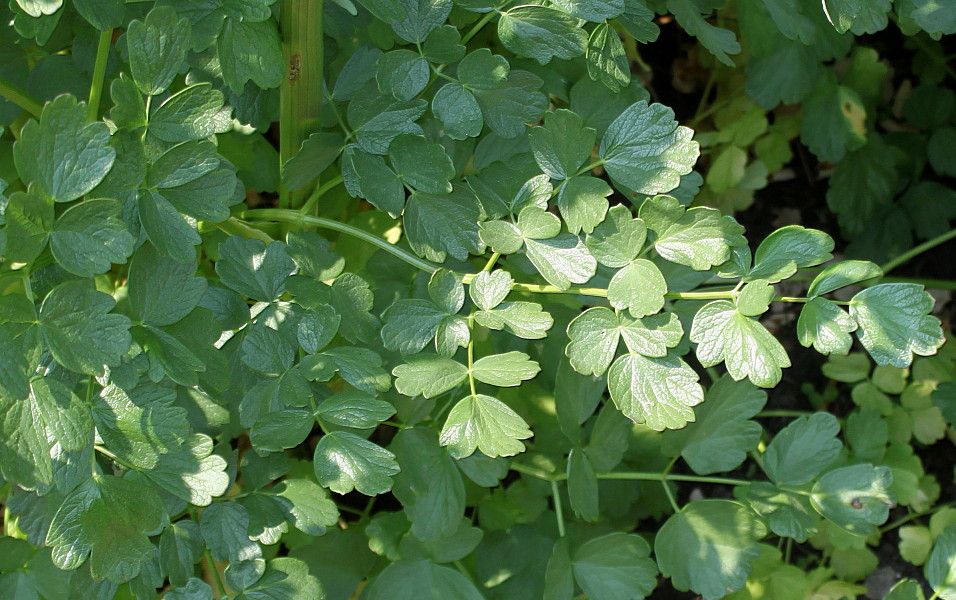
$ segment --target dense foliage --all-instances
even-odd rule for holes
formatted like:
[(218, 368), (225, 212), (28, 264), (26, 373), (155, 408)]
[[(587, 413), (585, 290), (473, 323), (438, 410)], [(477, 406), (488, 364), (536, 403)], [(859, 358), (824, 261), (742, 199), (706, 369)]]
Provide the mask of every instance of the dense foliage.
[[(439, 600), (687, 597), (782, 600), (860, 598), (888, 553), (910, 565), (905, 581), (870, 582), (870, 597), (956, 599), (956, 509), (939, 498), (952, 490), (952, 424), (956, 422), (956, 357), (921, 281), (885, 277), (887, 271), (953, 237), (956, 97), (941, 36), (956, 31), (954, 0), (824, 0), (558, 0), (529, 4), (484, 0), (171, 0), (12, 0), (0, 10), (0, 463), (5, 527), (0, 542), (0, 598)], [(827, 199), (847, 248), (822, 231), (792, 224), (750, 241), (736, 217), (769, 182), (803, 167), (830, 178)], [(644, 61), (660, 60), (662, 27), (691, 45), (678, 50), (696, 107), (681, 126)], [(829, 357), (798, 406), (777, 406), (772, 395), (799, 344)], [(907, 40), (915, 81), (894, 79), (878, 32)], [(932, 452), (946, 469), (924, 464)]]

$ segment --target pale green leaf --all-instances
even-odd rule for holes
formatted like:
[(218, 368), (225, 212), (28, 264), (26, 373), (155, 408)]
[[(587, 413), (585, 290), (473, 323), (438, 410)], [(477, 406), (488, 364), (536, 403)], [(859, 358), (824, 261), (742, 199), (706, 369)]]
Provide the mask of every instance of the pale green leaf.
[(453, 407), (446, 420), (440, 436), (441, 445), (449, 447), (449, 453), (455, 458), (461, 459), (471, 455), (477, 449), (488, 457), (511, 456), (524, 451), (525, 447), (520, 440), (530, 438), (532, 434), (524, 420), (508, 406), (499, 400), (483, 394), (475, 394), (462, 399)]

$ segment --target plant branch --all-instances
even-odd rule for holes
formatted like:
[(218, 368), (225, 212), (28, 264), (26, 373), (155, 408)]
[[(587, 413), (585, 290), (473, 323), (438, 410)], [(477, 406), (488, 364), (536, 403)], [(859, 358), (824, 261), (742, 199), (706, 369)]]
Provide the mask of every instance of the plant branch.
[(559, 489), (557, 484), (557, 480), (553, 479), (550, 482), (554, 505), (559, 536), (563, 538), (566, 534), (563, 512), (562, 502)]
[(329, 219), (302, 214), (297, 211), (285, 209), (255, 209), (241, 212), (238, 217), (245, 219), (255, 219), (304, 225), (337, 231), (362, 240), (383, 250), (419, 269), (429, 273), (436, 271), (440, 267), (430, 262), (426, 261), (407, 251), (373, 234), (353, 226)]
[(39, 118), (42, 111), (42, 106), (40, 102), (34, 99), (28, 94), (17, 86), (0, 76), (0, 95), (12, 102), (35, 117)]
[(923, 253), (956, 237), (956, 227), (943, 234), (929, 240), (903, 253), (881, 266), (884, 275), (888, 274), (890, 271)]
[(480, 31), (498, 12), (491, 10), (480, 19), (462, 38), (460, 43), (464, 45), (477, 35)]
[(88, 99), (87, 112), (87, 120), (92, 122), (98, 119), (102, 94), (105, 84), (105, 77), (109, 56), (109, 51), (112, 41), (113, 29), (107, 29), (100, 33), (97, 50), (91, 86)]

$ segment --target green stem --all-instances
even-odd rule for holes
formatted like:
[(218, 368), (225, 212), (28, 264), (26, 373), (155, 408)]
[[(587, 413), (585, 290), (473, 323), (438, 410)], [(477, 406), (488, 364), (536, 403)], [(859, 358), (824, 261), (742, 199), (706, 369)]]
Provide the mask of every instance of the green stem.
[(120, 465), (127, 470), (136, 470), (136, 467), (133, 466), (119, 458), (113, 453), (104, 447), (98, 445), (94, 445), (94, 449), (110, 459)]
[(808, 416), (814, 413), (810, 411), (788, 410), (768, 410), (759, 412), (756, 416), (758, 418), (787, 417), (799, 417)]
[[(283, 39), (283, 52), (286, 74), (280, 87), (280, 138), (279, 145), (280, 167), (297, 154), (303, 142), (319, 129), (320, 108), (322, 103), (323, 55), (323, 0), (280, 0), (280, 28)], [(280, 207), (286, 208), (296, 205), (304, 196), (304, 191), (291, 192), (280, 182)]]
[(906, 524), (907, 523), (922, 517), (933, 514), (942, 509), (954, 506), (956, 506), (956, 501), (951, 501), (945, 503), (936, 505), (929, 509), (922, 511), (909, 514), (879, 529), (879, 534), (882, 536), (887, 532)]
[(205, 560), (209, 569), (212, 573), (220, 599), (224, 598), (228, 595), (221, 575), (219, 571), (208, 547), (203, 550)]
[(230, 235), (237, 235), (248, 238), (258, 239), (268, 244), (274, 241), (268, 234), (245, 223), (234, 217), (231, 217), (224, 222), (212, 224), (217, 228)]
[(559, 536), (563, 538), (566, 534), (563, 512), (562, 502), (559, 489), (557, 484), (557, 480), (551, 478), (551, 488), (553, 499)]
[(113, 29), (108, 29), (100, 33), (90, 91), (88, 100), (87, 113), (87, 120), (91, 122), (98, 120), (101, 99), (105, 83), (105, 76), (108, 63), (109, 51), (112, 41)]
[(419, 269), (429, 273), (435, 272), (439, 267), (387, 241), (359, 228), (332, 220), (308, 215), (304, 215), (297, 211), (285, 209), (255, 209), (241, 212), (238, 217), (245, 219), (255, 219), (311, 226), (340, 232), (362, 240), (383, 250)]
[(681, 512), (681, 508), (677, 502), (672, 490), (670, 488), (667, 478), (674, 465), (675, 465), (679, 457), (679, 455), (673, 458), (668, 464), (662, 474), (661, 484), (669, 502), (671, 505), (675, 513)]
[(946, 233), (931, 239), (913, 248), (882, 265), (884, 275), (915, 257), (923, 253), (956, 237), (956, 227)]
[[(662, 472), (612, 472), (595, 474), (598, 479), (617, 480), (665, 481), (704, 483), (721, 485), (744, 486), (752, 485), (751, 481), (738, 479), (715, 477), (672, 474), (666, 474)], [(567, 473), (549, 473), (518, 463), (512, 463), (509, 469), (547, 481), (555, 480), (560, 481), (567, 479)]]
[(480, 19), (462, 38), (460, 43), (464, 45), (477, 35), (482, 28), (498, 13), (494, 10), (491, 10)]
[(314, 206), (327, 192), (343, 183), (343, 177), (340, 175), (331, 179), (317, 188), (314, 193), (310, 196), (305, 204), (301, 209), (302, 214), (309, 214)]
[(0, 95), (36, 117), (40, 117), (42, 110), (42, 105), (28, 94), (17, 86), (0, 76)]

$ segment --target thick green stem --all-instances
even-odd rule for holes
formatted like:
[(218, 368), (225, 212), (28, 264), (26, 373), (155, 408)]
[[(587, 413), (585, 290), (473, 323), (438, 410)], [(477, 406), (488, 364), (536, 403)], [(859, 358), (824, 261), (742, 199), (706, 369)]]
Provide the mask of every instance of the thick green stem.
[[(280, 140), (279, 144), (280, 166), (297, 154), (303, 142), (319, 129), (320, 108), (322, 103), (323, 53), (322, 17), (323, 0), (282, 0), (280, 7), (280, 27), (283, 39), (283, 52), (286, 68), (286, 75), (280, 88)], [(292, 193), (280, 182), (280, 207), (286, 208), (299, 205), (304, 198), (305, 190)]]
[(108, 63), (109, 51), (112, 41), (113, 29), (107, 29), (100, 34), (92, 80), (88, 101), (87, 114), (87, 118), (90, 122), (98, 120), (99, 115), (99, 109), (103, 91), (105, 84), (105, 76)]
[(0, 95), (28, 112), (35, 117), (39, 117), (42, 111), (42, 105), (28, 94), (17, 86), (0, 76)]
[(923, 253), (956, 237), (956, 227), (946, 233), (931, 239), (913, 248), (882, 265), (884, 275), (915, 257)]

